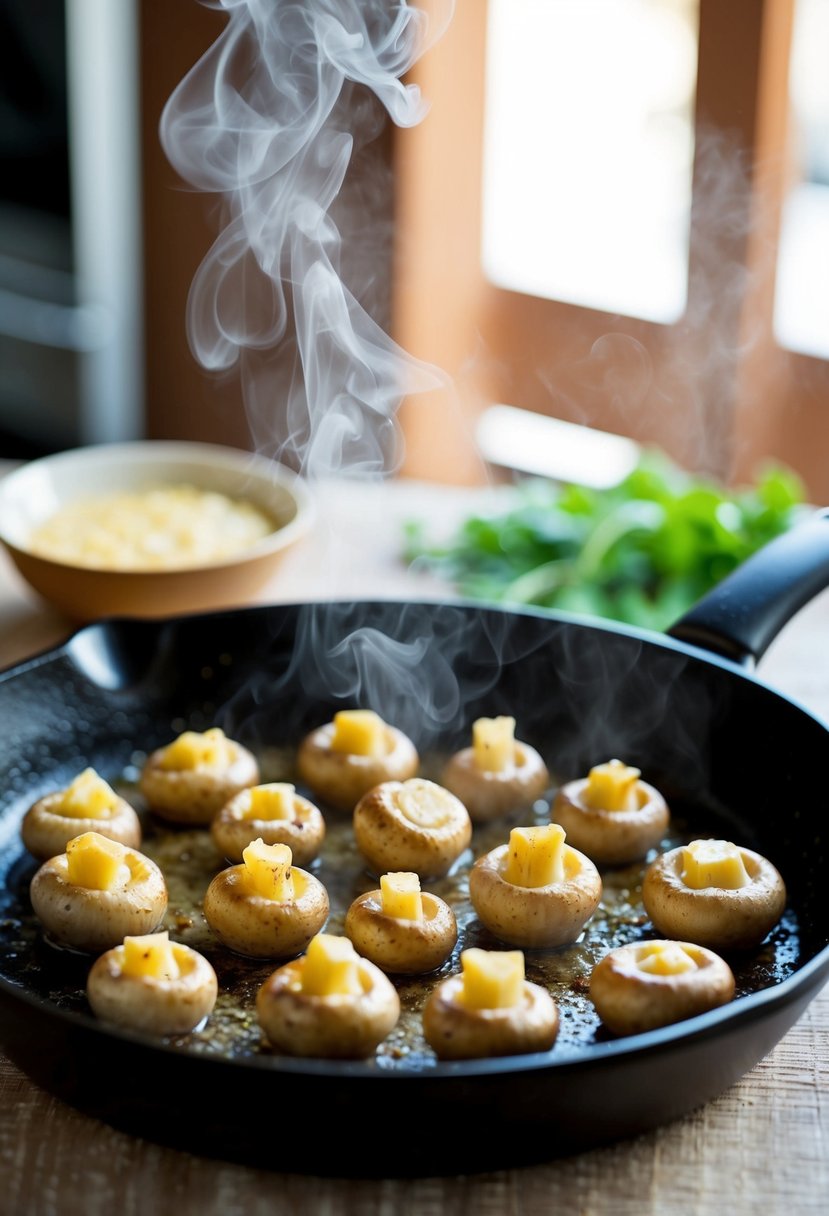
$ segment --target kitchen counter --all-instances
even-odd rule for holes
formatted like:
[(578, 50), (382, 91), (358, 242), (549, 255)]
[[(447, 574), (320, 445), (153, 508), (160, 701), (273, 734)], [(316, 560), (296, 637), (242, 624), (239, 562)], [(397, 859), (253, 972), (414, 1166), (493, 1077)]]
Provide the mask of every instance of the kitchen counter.
[[(248, 1168), (190, 1155), (123, 1134), (49, 1096), (0, 1055), (0, 1213), (19, 1216), (133, 1216), (146, 1213), (211, 1216), (302, 1211), (378, 1216), (395, 1211), (418, 1215), (463, 1213), (530, 1214), (555, 1211), (640, 1216), (692, 1216), (710, 1213), (826, 1213), (829, 1190), (829, 986), (770, 1054), (721, 1097), (677, 1122), (636, 1139), (534, 1167), (478, 1175), (408, 1180), (315, 1179)], [(319, 488), (319, 520), (315, 533), (288, 555), (278, 575), (260, 597), (263, 602), (349, 597), (431, 597), (446, 591), (427, 574), (405, 568), (399, 558), (401, 522), (414, 517), (445, 528), (472, 508), (487, 504), (491, 493), (400, 481), (385, 484), (339, 483)], [(769, 683), (829, 721), (829, 596), (824, 592), (783, 629), (762, 662), (759, 673)], [(73, 627), (30, 595), (3, 553), (0, 557), (0, 667), (7, 667), (64, 639)], [(275, 1093), (273, 1110), (262, 1113), (265, 1119), (289, 1118)], [(438, 1109), (432, 1126), (420, 1129), (423, 1136), (444, 1135)], [(320, 1151), (324, 1161), (324, 1138), (344, 1130), (325, 1128)]]

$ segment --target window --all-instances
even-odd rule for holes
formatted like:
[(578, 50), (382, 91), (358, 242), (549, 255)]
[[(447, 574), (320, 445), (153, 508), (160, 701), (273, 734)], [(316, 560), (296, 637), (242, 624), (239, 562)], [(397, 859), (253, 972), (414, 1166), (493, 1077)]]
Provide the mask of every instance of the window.
[[(522, 407), (660, 445), (688, 467), (732, 481), (749, 479), (765, 459), (783, 460), (800, 472), (814, 501), (829, 501), (829, 364), (814, 343), (791, 335), (794, 236), (805, 190), (826, 189), (818, 168), (826, 134), (813, 115), (806, 124), (799, 90), (803, 42), (821, 66), (814, 87), (826, 88), (828, 0), (801, 0), (794, 49), (795, 0), (697, 0), (555, 0), (456, 0), (454, 19), (442, 39), (418, 64), (416, 74), (432, 109), (420, 127), (397, 135), (397, 232), (394, 333), (406, 349), (446, 370), (448, 388), (408, 400), (402, 412), (409, 475), (456, 482), (482, 481), (489, 474), (473, 451), (475, 419), (492, 402)], [(582, 143), (603, 126), (640, 136), (620, 150), (620, 134), (591, 160)], [(826, 317), (826, 272), (818, 280), (824, 294), (807, 293), (800, 278), (795, 295), (810, 298)], [(635, 66), (625, 42), (662, 48)], [(610, 96), (582, 86), (584, 78), (614, 80)], [(531, 86), (540, 86), (547, 110), (527, 101)], [(809, 156), (792, 161), (796, 131)], [(799, 121), (789, 124), (789, 83)], [(815, 308), (812, 332), (829, 329)], [(535, 111), (534, 135), (519, 116)]]

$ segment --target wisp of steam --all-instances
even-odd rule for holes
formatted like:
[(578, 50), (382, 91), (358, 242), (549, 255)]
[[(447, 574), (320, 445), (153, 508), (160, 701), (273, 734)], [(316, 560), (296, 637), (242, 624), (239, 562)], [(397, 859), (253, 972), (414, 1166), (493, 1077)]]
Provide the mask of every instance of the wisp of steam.
[(222, 33), (171, 94), (162, 116), (160, 134), (166, 155), (184, 179), (195, 188), (222, 196), (227, 220), (194, 277), (188, 302), (187, 331), (193, 355), (208, 370), (238, 369), (255, 446), (309, 476), (387, 474), (400, 465), (401, 443), (395, 415), (404, 396), (437, 387), (444, 379), (437, 369), (408, 355), (377, 323), (347, 284), (341, 269), (347, 248), (333, 212), (354, 155), (378, 135), (387, 116), (401, 128), (419, 123), (427, 108), (418, 88), (401, 79), (446, 27), (455, 0), (431, 7), (435, 20), (406, 0), (217, 0), (229, 17)]

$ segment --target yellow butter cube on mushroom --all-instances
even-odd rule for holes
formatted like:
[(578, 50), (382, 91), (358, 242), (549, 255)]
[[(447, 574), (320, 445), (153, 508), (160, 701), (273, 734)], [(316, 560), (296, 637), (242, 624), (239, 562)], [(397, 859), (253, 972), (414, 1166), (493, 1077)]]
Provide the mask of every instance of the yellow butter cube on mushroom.
[(336, 713), (333, 719), (334, 728), (331, 739), (331, 746), (333, 750), (354, 755), (369, 756), (380, 756), (385, 749), (385, 723), (374, 710), (344, 710)]
[(478, 948), (468, 948), (461, 953), (462, 975), (462, 1002), (468, 1009), (494, 1009), (511, 1007), (519, 1003), (525, 978), (524, 956), (522, 951), (488, 951)]
[(667, 976), (681, 974), (685, 972), (697, 969), (697, 964), (679, 942), (658, 942), (647, 945), (638, 956), (637, 965), (639, 970), (652, 974)]
[(67, 877), (70, 883), (92, 890), (108, 891), (118, 885), (126, 869), (124, 862), (124, 846), (95, 832), (86, 832), (69, 841), (66, 848), (67, 864)]
[(732, 843), (720, 840), (705, 839), (694, 841), (683, 847), (683, 865), (682, 880), (687, 887), (698, 890), (713, 887), (732, 890), (740, 888), (748, 884), (750, 880), (739, 849)]
[(301, 972), (301, 986), (304, 993), (315, 996), (352, 996), (361, 994), (362, 986), (357, 968), (358, 956), (350, 939), (332, 934), (319, 933), (309, 942)]
[(385, 915), (399, 919), (412, 920), (423, 920), (423, 908), (419, 876), (415, 873), (397, 872), (381, 875), (380, 880), (382, 910)]
[(244, 818), (262, 820), (286, 820), (292, 818), (294, 810), (295, 785), (287, 783), (268, 783), (253, 787), (249, 792), (250, 801), (245, 813)]
[(641, 774), (641, 770), (627, 765), (618, 759), (612, 759), (606, 763), (595, 766), (589, 771), (584, 796), (585, 802), (592, 808), (608, 811), (632, 810), (636, 808), (636, 786)]
[(173, 980), (179, 978), (180, 972), (167, 931), (163, 931), (154, 934), (126, 936), (123, 942), (123, 954), (122, 973), (135, 978), (145, 977), (158, 979)]
[(473, 724), (472, 730), (475, 764), (482, 771), (501, 772), (513, 763), (515, 752), (515, 718), (510, 716), (499, 716), (494, 718), (479, 718)]
[(259, 838), (247, 845), (242, 854), (246, 877), (250, 890), (264, 898), (279, 902), (290, 902), (296, 897), (292, 872), (292, 852), (289, 846), (282, 844), (269, 845)]
[(117, 802), (115, 791), (89, 766), (73, 780), (63, 793), (59, 807), (60, 813), (71, 818), (101, 818), (114, 808)]
[(563, 852), (565, 831), (558, 823), (533, 827), (518, 827), (511, 829), (504, 875), (506, 881), (520, 887), (535, 888), (564, 881), (565, 875)]
[(204, 767), (219, 767), (228, 762), (228, 741), (223, 731), (219, 728), (212, 728), (204, 732), (185, 731), (174, 740), (164, 749), (159, 762), (161, 767), (166, 770), (191, 770)]

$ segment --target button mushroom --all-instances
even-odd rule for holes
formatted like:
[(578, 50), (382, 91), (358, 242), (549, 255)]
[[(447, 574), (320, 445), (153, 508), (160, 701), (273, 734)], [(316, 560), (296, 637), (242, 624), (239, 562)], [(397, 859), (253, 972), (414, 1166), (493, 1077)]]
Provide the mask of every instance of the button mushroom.
[(259, 1023), (270, 1044), (282, 1052), (295, 1056), (360, 1059), (369, 1057), (396, 1026), (400, 1015), (400, 1001), (396, 990), (384, 973), (369, 960), (359, 956), (348, 938), (323, 933), (312, 938), (305, 955), (280, 967), (261, 985), (256, 997), (256, 1010)]
[(355, 899), (347, 910), (344, 926), (345, 933), (359, 952), (386, 972), (411, 975), (431, 972), (441, 966), (452, 953), (458, 938), (458, 929), (455, 915), (447, 903), (437, 895), (422, 891), (417, 873), (387, 873), (380, 877), (380, 888), (366, 892)]
[(472, 834), (471, 820), (463, 803), (452, 793), (432, 781), (416, 777), (403, 782), (389, 781), (376, 786), (361, 798), (354, 810), (353, 827), (356, 844), (373, 872), (379, 874), (389, 871), (412, 871), (422, 879), (445, 876), (470, 843)]
[(210, 833), (219, 852), (231, 862), (241, 864), (244, 848), (255, 839), (262, 839), (267, 844), (286, 843), (291, 849), (294, 863), (305, 867), (317, 857), (326, 836), (326, 825), (321, 811), (309, 800), (296, 793), (295, 787), (288, 783), (269, 783), (254, 786), (239, 792), (225, 804), (211, 822)]
[(667, 940), (652, 940), (623, 945), (607, 953), (593, 969), (590, 981), (590, 997), (602, 1022), (615, 1035), (624, 1036), (644, 1032), (695, 1016), (732, 1001), (735, 990), (735, 979), (728, 964), (716, 953), (695, 943)]
[(574, 942), (598, 906), (602, 892), (602, 881), (596, 867), (588, 857), (565, 843), (565, 832), (557, 823), (535, 827), (516, 827), (511, 830), (508, 843), (496, 847), (476, 860), (469, 874), (469, 896), (478, 918), (493, 935), (509, 944), (531, 948), (552, 948)]
[(241, 744), (227, 737), (220, 728), (212, 728), (204, 732), (185, 731), (169, 744), (154, 751), (148, 756), (141, 773), (139, 785), (150, 809), (161, 818), (171, 822), (192, 825), (208, 825), (221, 808), (239, 791), (259, 782), (258, 762), (251, 752)]
[(723, 840), (699, 839), (661, 854), (648, 867), (643, 882), (642, 897), (645, 908), (657, 932), (669, 937), (692, 941), (719, 950), (746, 949), (758, 946), (783, 915), (787, 898), (784, 880), (774, 865), (759, 853)]
[(473, 744), (457, 752), (449, 759), (442, 772), (441, 783), (458, 797), (466, 806), (473, 823), (487, 822), (502, 816), (528, 810), (549, 786), (550, 776), (546, 765), (536, 749), (514, 738), (515, 719), (507, 715), (494, 718), (478, 718), (472, 726)]
[(44, 862), (31, 879), (30, 894), (33, 909), (50, 940), (59, 945), (93, 953), (104, 951), (123, 941), (125, 936), (152, 933), (161, 924), (167, 909), (168, 895), (164, 876), (156, 863), (141, 853), (95, 832), (86, 832), (69, 841), (65, 852)]
[(422, 1018), (425, 1039), (440, 1059), (463, 1059), (521, 1054), (549, 1050), (555, 1042), (560, 1025), (557, 1005), (547, 990), (525, 979), (524, 958), (522, 951), (499, 952), (470, 948), (461, 953), (462, 972), (449, 977), (434, 988), (424, 1007)]
[(69, 840), (88, 831), (94, 831), (129, 847), (138, 848), (142, 840), (141, 824), (135, 809), (112, 789), (92, 767), (87, 767), (65, 788), (50, 793), (37, 800), (27, 811), (21, 823), (21, 837), (28, 851), (41, 862), (64, 852)]
[(204, 916), (218, 939), (231, 950), (250, 957), (273, 959), (292, 957), (304, 950), (311, 938), (322, 929), (329, 915), (329, 901), (326, 889), (318, 879), (308, 872), (292, 865), (291, 847), (282, 844), (268, 845), (258, 838), (243, 850), (243, 863), (228, 868), (215, 875), (208, 887), (203, 900)]
[(184, 944), (170, 942), (168, 931), (153, 934), (125, 937), (123, 943), (105, 952), (92, 965), (87, 980), (87, 997), (94, 1014), (104, 1021), (153, 1035), (166, 1036), (186, 1034), (197, 1028), (213, 1010), (218, 995), (218, 982), (214, 969), (204, 956)]
[(315, 729), (302, 740), (297, 755), (297, 769), (300, 779), (322, 800), (333, 808), (351, 811), (362, 795), (379, 783), (394, 780), (403, 781), (415, 775), (419, 766), (419, 756), (413, 743), (401, 730), (384, 722), (373, 710), (344, 710), (335, 714), (333, 720)]
[(670, 820), (670, 811), (662, 794), (651, 785), (641, 780), (640, 770), (629, 766), (616, 758), (591, 768), (587, 777), (568, 782), (559, 789), (554, 800), (551, 817), (563, 826), (572, 845), (586, 853), (596, 864), (610, 866), (624, 865), (645, 857), (650, 849), (659, 845)]

